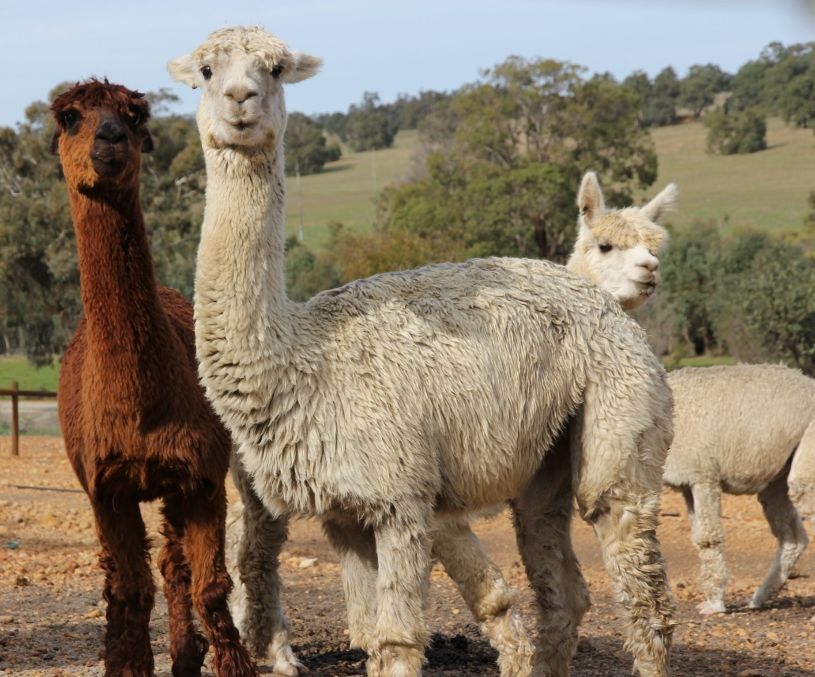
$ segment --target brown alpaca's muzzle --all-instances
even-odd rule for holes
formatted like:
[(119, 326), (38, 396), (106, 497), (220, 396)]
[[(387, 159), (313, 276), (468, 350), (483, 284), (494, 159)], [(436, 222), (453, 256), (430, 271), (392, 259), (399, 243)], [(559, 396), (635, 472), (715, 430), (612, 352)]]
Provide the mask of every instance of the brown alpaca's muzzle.
[(90, 154), (93, 167), (100, 176), (108, 178), (115, 177), (124, 170), (131, 158), (131, 151), (127, 133), (123, 125), (114, 116), (104, 117), (97, 127)]

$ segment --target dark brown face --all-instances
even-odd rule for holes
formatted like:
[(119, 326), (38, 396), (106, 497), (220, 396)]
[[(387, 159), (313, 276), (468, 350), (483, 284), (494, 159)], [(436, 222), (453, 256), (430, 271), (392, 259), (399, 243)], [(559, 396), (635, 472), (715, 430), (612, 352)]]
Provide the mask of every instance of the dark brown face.
[(144, 125), (149, 115), (149, 108), (141, 95), (120, 86), (93, 81), (84, 85), (79, 85), (56, 99), (52, 108), (58, 127), (54, 145), (58, 150), (64, 174), (69, 185), (82, 192), (96, 188), (126, 187), (130, 182), (137, 182), (140, 165), (140, 153), (152, 150), (152, 139)]

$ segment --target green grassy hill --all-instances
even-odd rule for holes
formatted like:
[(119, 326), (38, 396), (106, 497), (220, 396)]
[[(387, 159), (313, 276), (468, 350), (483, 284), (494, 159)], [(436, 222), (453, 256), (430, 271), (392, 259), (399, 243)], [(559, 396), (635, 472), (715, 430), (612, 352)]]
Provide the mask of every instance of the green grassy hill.
[(705, 153), (706, 130), (700, 122), (656, 129), (653, 134), (659, 160), (659, 174), (657, 183), (649, 193), (672, 181), (679, 185), (678, 212), (669, 219), (679, 227), (690, 225), (699, 220), (715, 219), (732, 227), (748, 227), (772, 231), (798, 230), (808, 210), (807, 199), (810, 191), (815, 190), (815, 136), (811, 130), (790, 128), (776, 118), (768, 122), (767, 149), (752, 155), (712, 156)]
[[(700, 122), (656, 129), (653, 135), (659, 159), (659, 176), (656, 184), (646, 192), (650, 195), (670, 181), (676, 182), (680, 188), (679, 211), (669, 218), (677, 226), (686, 227), (700, 220), (715, 219), (732, 227), (751, 227), (776, 231), (797, 229), (808, 211), (807, 198), (810, 191), (815, 189), (815, 137), (811, 130), (789, 128), (782, 121), (773, 119), (768, 124), (768, 149), (751, 155), (711, 156), (705, 153), (706, 129)], [(328, 237), (327, 224), (334, 219), (355, 230), (365, 230), (371, 226), (374, 212), (373, 198), (377, 189), (405, 177), (411, 171), (418, 146), (418, 137), (416, 131), (403, 131), (398, 134), (394, 148), (366, 153), (347, 153), (340, 161), (329, 164), (323, 173), (302, 178), (302, 201), (305, 244), (317, 249), (325, 245)], [(299, 202), (294, 178), (289, 178), (288, 231), (295, 235), (299, 226)]]
[[(355, 230), (366, 230), (371, 227), (374, 216), (374, 196), (378, 190), (389, 184), (404, 178), (412, 170), (414, 156), (418, 148), (418, 136), (415, 130), (399, 131), (393, 148), (370, 152), (353, 153), (344, 148), (344, 156), (337, 162), (329, 163), (321, 173), (301, 178), (304, 243), (313, 249), (318, 249), (325, 245), (328, 239), (328, 223), (338, 221)], [(290, 235), (298, 233), (300, 221), (300, 202), (295, 177), (287, 177), (287, 230)]]

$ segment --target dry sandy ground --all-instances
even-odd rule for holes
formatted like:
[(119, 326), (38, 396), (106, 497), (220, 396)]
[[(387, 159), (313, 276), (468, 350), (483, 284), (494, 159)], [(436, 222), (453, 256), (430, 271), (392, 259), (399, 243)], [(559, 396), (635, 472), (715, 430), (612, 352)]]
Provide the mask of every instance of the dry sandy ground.
[[(101, 675), (104, 606), (100, 599), (102, 580), (96, 564), (97, 547), (88, 506), (64, 457), (60, 438), (24, 437), (19, 459), (9, 457), (8, 437), (0, 440), (0, 675)], [(801, 577), (789, 582), (772, 607), (758, 612), (745, 611), (742, 605), (760, 582), (774, 554), (774, 542), (754, 497), (727, 497), (723, 505), (731, 579), (728, 594), (729, 613), (704, 619), (693, 611), (699, 597), (696, 557), (689, 539), (683, 503), (676, 494), (664, 494), (662, 526), (659, 531), (679, 609), (673, 664), (675, 675), (815, 676), (815, 548), (809, 549), (800, 562)], [(282, 562), (287, 611), (292, 622), (295, 649), (314, 675), (361, 675), (363, 654), (348, 649), (337, 561), (314, 522), (295, 522)], [(583, 523), (574, 526), (575, 545), (593, 594), (594, 606), (585, 619), (573, 672), (574, 676), (630, 675), (630, 660), (622, 649), (622, 622), (619, 608), (614, 605), (594, 537)], [(428, 619), (434, 635), (425, 675), (497, 675), (494, 653), (483, 639), (449, 579), (438, 566), (433, 572)], [(532, 605), (506, 514), (478, 524), (476, 529), (488, 549), (512, 583), (522, 589), (522, 606), (527, 626), (532, 627)], [(166, 610), (160, 596), (151, 622), (158, 675), (169, 675)], [(155, 542), (159, 542), (155, 508), (146, 505), (143, 512)], [(300, 567), (310, 558), (317, 558), (312, 566)]]

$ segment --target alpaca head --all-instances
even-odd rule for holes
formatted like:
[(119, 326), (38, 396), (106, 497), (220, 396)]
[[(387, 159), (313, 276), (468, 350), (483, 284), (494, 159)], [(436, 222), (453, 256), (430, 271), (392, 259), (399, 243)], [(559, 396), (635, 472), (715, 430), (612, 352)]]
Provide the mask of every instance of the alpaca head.
[(669, 238), (665, 229), (656, 223), (675, 203), (677, 192), (676, 185), (670, 184), (644, 207), (630, 207), (618, 210), (607, 210), (597, 176), (589, 171), (583, 178), (578, 194), (579, 220), (578, 237), (568, 267), (592, 280), (597, 286), (612, 294), (627, 311), (640, 307), (654, 291), (659, 282), (659, 254)]
[(290, 51), (287, 45), (260, 27), (233, 27), (215, 31), (194, 52), (168, 62), (168, 70), (173, 78), (195, 88), (204, 90), (196, 116), (204, 148), (258, 149), (275, 148), (282, 140), (286, 124), (286, 113), (282, 84), (301, 81), (314, 75), (321, 63), (319, 59), (302, 53)]
[(153, 143), (145, 124), (150, 115), (148, 102), (140, 92), (130, 90), (122, 86), (92, 79), (76, 85), (56, 98), (51, 107), (57, 126), (52, 142), (52, 150), (58, 152), (67, 183), (72, 189), (85, 192), (96, 189), (109, 190), (137, 186), (140, 166), (140, 153), (152, 151)]

